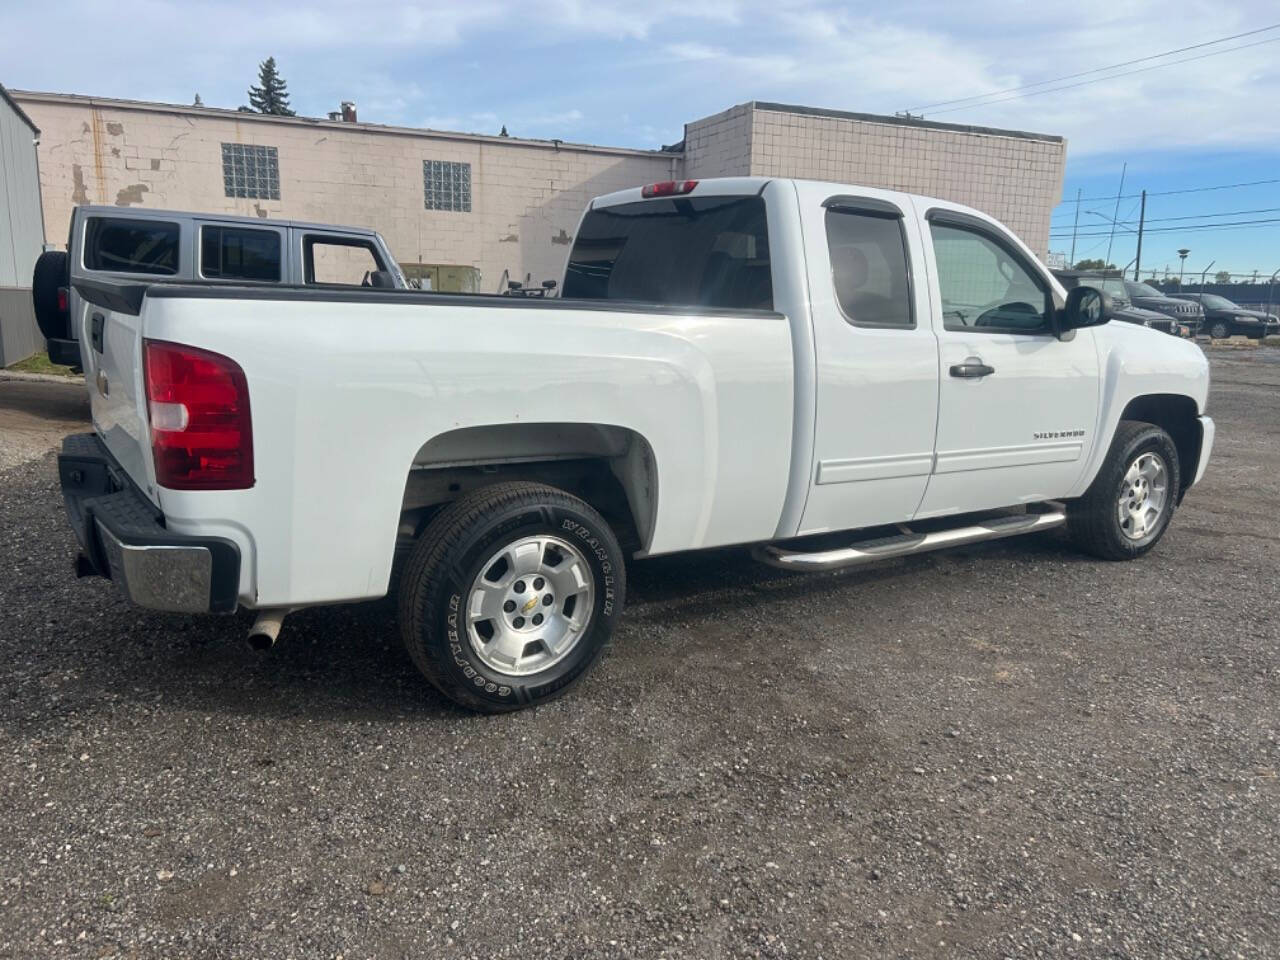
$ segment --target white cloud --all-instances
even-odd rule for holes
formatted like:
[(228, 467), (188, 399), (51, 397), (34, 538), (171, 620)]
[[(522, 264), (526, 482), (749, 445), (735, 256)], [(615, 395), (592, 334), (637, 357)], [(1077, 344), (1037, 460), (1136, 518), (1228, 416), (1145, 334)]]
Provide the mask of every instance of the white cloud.
[[(208, 104), (240, 104), (259, 60), (274, 53), (302, 111), (320, 115), (344, 99), (356, 99), (362, 120), (485, 129), (501, 125), (537, 136), (578, 135), (608, 143), (645, 128), (677, 140), (682, 123), (749, 99), (780, 100), (857, 111), (887, 113), (1080, 72), (1264, 25), (1274, 17), (1274, 0), (1192, 1), (1174, 10), (1155, 0), (1078, 0), (1067, 14), (1052, 4), (1012, 4), (1005, 0), (930, 0), (872, 7), (829, 0), (799, 0), (624, 3), (620, 0), (542, 0), (521, 4), (492, 0), (406, 4), (398, 0), (368, 0), (357, 7), (337, 0), (314, 0), (303, 9), (243, 0), (143, 0), (106, 6), (87, 0), (45, 6), (0, 0), (0, 82), (16, 87), (188, 102), (197, 89)], [(1147, 148), (1274, 148), (1274, 125), (1264, 119), (1280, 100), (1280, 42), (1069, 89), (951, 112), (944, 106), (924, 110), (929, 119), (1063, 134), (1069, 139), (1072, 157)], [(60, 31), (55, 58), (44, 41), (51, 22), (76, 23), (76, 29)], [(644, 120), (619, 123), (624, 113)]]

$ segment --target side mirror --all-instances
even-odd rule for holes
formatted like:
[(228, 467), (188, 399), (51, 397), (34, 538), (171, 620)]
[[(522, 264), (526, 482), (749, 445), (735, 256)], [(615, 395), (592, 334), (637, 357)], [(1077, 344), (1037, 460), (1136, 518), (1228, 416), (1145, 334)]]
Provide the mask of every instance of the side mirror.
[(1111, 299), (1105, 292), (1091, 286), (1078, 286), (1069, 291), (1065, 307), (1061, 311), (1058, 325), (1060, 334), (1074, 329), (1097, 326), (1107, 323), (1112, 318), (1113, 306)]

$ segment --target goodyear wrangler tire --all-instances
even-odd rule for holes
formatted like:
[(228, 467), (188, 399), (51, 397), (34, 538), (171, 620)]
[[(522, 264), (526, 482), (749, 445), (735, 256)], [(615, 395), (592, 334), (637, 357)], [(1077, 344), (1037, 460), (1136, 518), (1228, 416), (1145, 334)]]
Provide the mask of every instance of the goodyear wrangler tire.
[(583, 501), (555, 488), (531, 482), (511, 482), (484, 488), (444, 508), (421, 535), (403, 572), (399, 594), (399, 622), (405, 646), (417, 667), (441, 692), (464, 707), (484, 712), (505, 712), (545, 702), (565, 693), (586, 674), (608, 647), (625, 598), (625, 564), (615, 536), (601, 516)]

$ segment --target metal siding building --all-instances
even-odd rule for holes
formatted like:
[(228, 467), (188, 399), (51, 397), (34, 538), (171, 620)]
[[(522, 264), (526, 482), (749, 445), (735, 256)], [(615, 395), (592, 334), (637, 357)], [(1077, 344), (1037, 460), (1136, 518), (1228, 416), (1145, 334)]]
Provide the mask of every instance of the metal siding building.
[(23, 359), (43, 348), (43, 339), (36, 325), (31, 297), (31, 280), (35, 262), (42, 251), (45, 239), (37, 155), (39, 130), (4, 88), (0, 85), (0, 367)]

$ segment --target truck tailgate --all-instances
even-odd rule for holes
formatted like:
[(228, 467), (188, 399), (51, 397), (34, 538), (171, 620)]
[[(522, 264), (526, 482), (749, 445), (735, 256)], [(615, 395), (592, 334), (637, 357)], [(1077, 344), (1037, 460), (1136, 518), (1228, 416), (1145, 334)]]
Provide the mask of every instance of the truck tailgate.
[(94, 428), (112, 455), (133, 481), (154, 503), (158, 503), (150, 462), (150, 446), (142, 365), (142, 326), (141, 307), (145, 286), (108, 285), (81, 280), (76, 282), (77, 291), (87, 302), (80, 316), (83, 329), (79, 330)]

